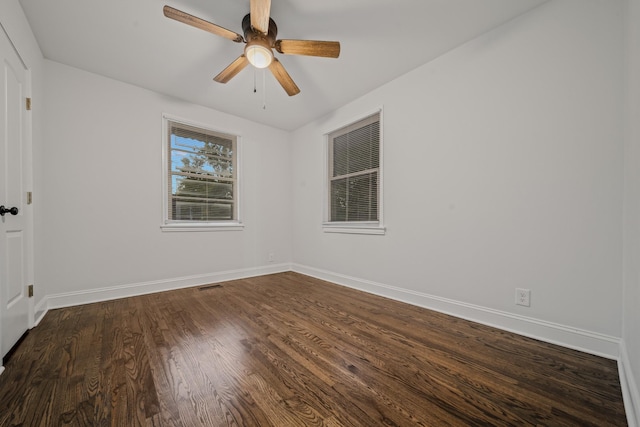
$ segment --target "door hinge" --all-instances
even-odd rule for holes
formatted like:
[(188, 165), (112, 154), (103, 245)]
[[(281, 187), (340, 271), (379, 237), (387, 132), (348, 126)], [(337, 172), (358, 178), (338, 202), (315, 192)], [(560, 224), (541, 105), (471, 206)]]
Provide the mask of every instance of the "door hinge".
[(34, 285), (32, 284), (30, 285), (28, 285), (28, 297), (33, 297), (34, 293)]
[(31, 99), (32, 98), (28, 97), (26, 99), (26, 110), (30, 111), (31, 109)]
[(32, 192), (28, 191), (30, 192), (27, 192), (27, 203), (26, 201), (27, 205), (33, 204), (32, 203), (33, 201)]

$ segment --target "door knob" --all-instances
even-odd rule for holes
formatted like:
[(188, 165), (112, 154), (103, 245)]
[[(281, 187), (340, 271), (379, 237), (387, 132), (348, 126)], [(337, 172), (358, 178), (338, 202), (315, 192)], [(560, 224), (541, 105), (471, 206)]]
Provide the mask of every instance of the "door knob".
[(4, 216), (6, 213), (10, 213), (12, 215), (17, 215), (18, 213), (18, 209), (17, 207), (7, 208), (6, 209), (4, 205), (1, 205), (0, 208), (0, 216)]

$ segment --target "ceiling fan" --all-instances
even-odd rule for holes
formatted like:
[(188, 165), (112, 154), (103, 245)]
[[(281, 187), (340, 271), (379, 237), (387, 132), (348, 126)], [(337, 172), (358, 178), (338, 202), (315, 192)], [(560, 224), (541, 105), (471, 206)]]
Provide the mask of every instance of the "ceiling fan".
[(282, 54), (301, 55), (334, 58), (338, 58), (340, 51), (340, 43), (336, 41), (320, 41), (283, 39), (277, 40), (277, 25), (270, 17), (271, 0), (250, 0), (250, 13), (243, 18), (242, 25), (244, 36), (222, 27), (169, 6), (163, 6), (164, 16), (231, 40), (237, 43), (247, 43), (242, 54), (213, 79), (218, 82), (227, 83), (250, 63), (257, 68), (268, 68), (290, 97), (297, 94), (301, 91), (278, 59), (274, 57), (273, 49)]

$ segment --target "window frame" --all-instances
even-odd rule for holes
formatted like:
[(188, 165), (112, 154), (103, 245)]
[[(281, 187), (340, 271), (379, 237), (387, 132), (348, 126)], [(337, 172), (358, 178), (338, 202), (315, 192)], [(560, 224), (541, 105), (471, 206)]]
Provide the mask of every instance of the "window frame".
[[(386, 228), (384, 225), (383, 205), (384, 195), (384, 173), (383, 114), (383, 107), (378, 108), (360, 115), (355, 118), (331, 127), (331, 129), (324, 132), (324, 188), (323, 219), (322, 228), (325, 233), (362, 234), (381, 235), (386, 234)], [(332, 170), (332, 141), (330, 135), (375, 115), (379, 115), (379, 154), (377, 203), (378, 207), (378, 221), (331, 221), (331, 192)]]
[[(243, 230), (244, 226), (241, 220), (242, 178), (242, 149), (241, 136), (234, 132), (224, 131), (202, 123), (163, 113), (162, 118), (162, 212), (160, 227), (162, 231), (224, 231)], [(171, 144), (169, 133), (170, 122), (200, 129), (204, 131), (235, 137), (235, 161), (233, 165), (235, 176), (234, 200), (235, 220), (204, 221), (174, 220), (169, 219), (170, 165), (171, 160), (170, 156)]]

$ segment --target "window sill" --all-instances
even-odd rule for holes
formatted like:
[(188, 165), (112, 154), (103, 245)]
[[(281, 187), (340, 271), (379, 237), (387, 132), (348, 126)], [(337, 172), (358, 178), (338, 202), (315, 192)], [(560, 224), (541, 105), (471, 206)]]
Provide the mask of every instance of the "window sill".
[(186, 223), (170, 223), (161, 225), (160, 227), (163, 232), (189, 232), (196, 231), (200, 232), (217, 231), (240, 231), (244, 229), (244, 225), (241, 223), (232, 222), (234, 223), (198, 223), (194, 224)]
[(384, 235), (386, 232), (386, 228), (378, 224), (358, 224), (354, 223), (350, 224), (323, 223), (323, 231), (326, 233), (359, 234), (378, 235)]

